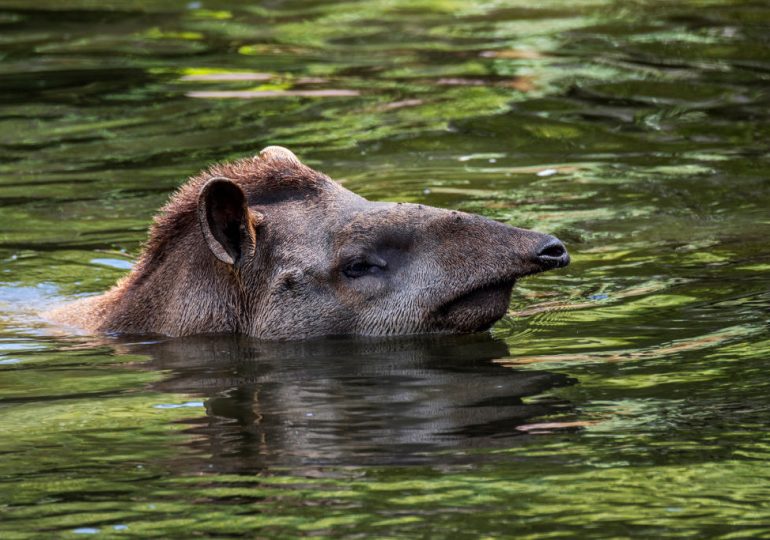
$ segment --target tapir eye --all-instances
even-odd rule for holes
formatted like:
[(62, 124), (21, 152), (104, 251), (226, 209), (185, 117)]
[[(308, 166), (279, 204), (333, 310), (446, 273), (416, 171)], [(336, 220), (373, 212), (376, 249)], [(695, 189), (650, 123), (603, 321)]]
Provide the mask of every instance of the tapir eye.
[(360, 261), (351, 264), (346, 267), (343, 272), (347, 277), (352, 278), (356, 278), (361, 277), (369, 273), (373, 266), (368, 263), (364, 261)]
[(349, 263), (343, 268), (343, 272), (346, 277), (353, 279), (362, 277), (369, 274), (375, 273), (384, 269), (387, 265), (386, 261), (376, 256), (372, 256), (365, 259), (357, 259)]

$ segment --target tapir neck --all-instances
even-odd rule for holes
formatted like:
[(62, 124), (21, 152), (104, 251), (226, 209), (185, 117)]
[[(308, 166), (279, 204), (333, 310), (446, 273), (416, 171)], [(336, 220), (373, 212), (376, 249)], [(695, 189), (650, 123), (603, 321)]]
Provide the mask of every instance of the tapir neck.
[(199, 243), (181, 241), (160, 260), (141, 259), (133, 272), (99, 299), (102, 317), (97, 327), (99, 331), (123, 333), (158, 333), (173, 336), (207, 333), (233, 333), (241, 331), (242, 322), (239, 316), (243, 312), (241, 288), (238, 284), (238, 277), (232, 267), (214, 258), (208, 250), (201, 247)]

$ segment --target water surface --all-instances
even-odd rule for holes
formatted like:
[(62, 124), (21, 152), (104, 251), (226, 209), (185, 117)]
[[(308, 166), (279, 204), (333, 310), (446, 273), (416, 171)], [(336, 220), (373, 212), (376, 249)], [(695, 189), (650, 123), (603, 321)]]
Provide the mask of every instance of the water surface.
[[(770, 249), (770, 7), (764, 2), (690, 1), (677, 2), (355, 1), (182, 1), (0, 0), (0, 537), (11, 538), (65, 536), (386, 537), (770, 537), (770, 331)], [(558, 235), (569, 247), (574, 263), (566, 269), (527, 279), (514, 292), (509, 314), (487, 335), (379, 340), (338, 339), (274, 345), (236, 337), (118, 339), (68, 335), (45, 326), (34, 314), (57, 302), (103, 291), (132, 266), (154, 213), (181, 182), (211, 162), (252, 155), (268, 144), (281, 144), (365, 197), (456, 208)]]

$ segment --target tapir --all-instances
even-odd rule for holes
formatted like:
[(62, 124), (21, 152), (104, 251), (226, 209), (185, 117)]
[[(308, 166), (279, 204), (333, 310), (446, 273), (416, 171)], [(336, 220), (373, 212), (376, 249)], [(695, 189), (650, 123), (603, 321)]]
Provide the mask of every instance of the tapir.
[(369, 201), (304, 164), (288, 149), (271, 145), (253, 157), (213, 166), (182, 185), (156, 217), (145, 246), (131, 272), (106, 293), (71, 303), (51, 312), (51, 318), (93, 333), (187, 335), (212, 333), (243, 334), (267, 340), (293, 340), (332, 335), (398, 335), (428, 333), (468, 333), (485, 330), (507, 313), (513, 286), (519, 278), (567, 265), (570, 258), (563, 244), (553, 236), (519, 228), (467, 213), (416, 204)]

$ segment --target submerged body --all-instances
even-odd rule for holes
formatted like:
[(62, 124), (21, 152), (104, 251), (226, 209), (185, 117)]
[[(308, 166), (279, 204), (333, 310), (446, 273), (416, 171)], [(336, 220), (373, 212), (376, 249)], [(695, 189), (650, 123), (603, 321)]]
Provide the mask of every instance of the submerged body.
[(518, 278), (568, 264), (569, 258), (563, 244), (551, 236), (513, 227), (475, 215), (414, 204), (372, 202), (354, 194), (326, 176), (302, 164), (292, 152), (280, 147), (268, 147), (257, 156), (229, 164), (217, 165), (186, 183), (155, 218), (147, 245), (132, 272), (103, 295), (70, 304), (52, 314), (55, 319), (92, 331), (131, 334), (159, 333), (174, 336), (208, 333), (240, 333), (266, 339), (296, 339), (339, 334), (386, 335), (437, 332), (460, 333), (486, 329), (506, 313), (513, 285)]

